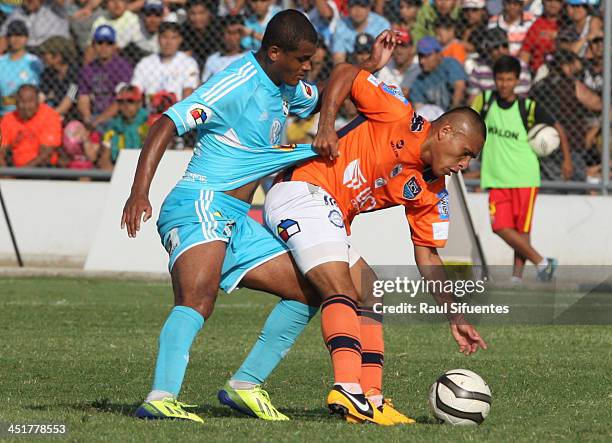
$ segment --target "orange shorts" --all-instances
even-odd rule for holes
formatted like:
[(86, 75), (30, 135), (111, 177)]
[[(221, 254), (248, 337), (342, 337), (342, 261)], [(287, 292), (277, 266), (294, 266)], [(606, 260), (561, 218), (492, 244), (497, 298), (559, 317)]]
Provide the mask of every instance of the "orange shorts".
[(522, 233), (529, 233), (531, 229), (534, 205), (538, 190), (535, 186), (530, 188), (489, 189), (489, 212), (493, 231), (497, 231), (506, 228), (512, 228)]

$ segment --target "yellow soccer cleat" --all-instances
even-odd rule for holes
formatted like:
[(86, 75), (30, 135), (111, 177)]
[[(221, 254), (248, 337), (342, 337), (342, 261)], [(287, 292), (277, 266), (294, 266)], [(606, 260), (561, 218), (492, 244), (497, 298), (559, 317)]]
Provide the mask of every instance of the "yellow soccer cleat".
[(395, 424), (413, 424), (417, 422), (414, 419), (407, 416), (398, 411), (393, 405), (390, 399), (384, 399), (383, 404), (379, 409), (383, 415)]
[(192, 421), (200, 423), (204, 423), (203, 419), (196, 414), (186, 411), (185, 408), (191, 408), (198, 407), (195, 405), (190, 405), (180, 402), (173, 398), (169, 397), (162, 400), (158, 400), (145, 402), (135, 411), (135, 416), (142, 419), (171, 419)]
[(380, 411), (371, 404), (364, 394), (351, 394), (338, 385), (335, 385), (333, 389), (328, 395), (327, 402), (331, 413), (340, 415), (345, 418), (348, 423), (358, 423), (369, 422), (385, 426), (390, 426), (395, 424)]
[(242, 413), (252, 417), (270, 421), (284, 421), (291, 420), (287, 416), (278, 411), (271, 403), (268, 393), (259, 386), (249, 389), (235, 389), (230, 386), (228, 382), (218, 393), (218, 399), (222, 404), (230, 407)]

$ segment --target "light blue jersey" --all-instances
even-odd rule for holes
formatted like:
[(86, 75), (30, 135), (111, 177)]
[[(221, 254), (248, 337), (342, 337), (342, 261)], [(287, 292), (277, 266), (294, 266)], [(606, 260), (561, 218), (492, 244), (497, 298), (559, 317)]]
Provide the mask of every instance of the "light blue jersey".
[(169, 108), (165, 113), (175, 124), (178, 134), (182, 135), (192, 129), (197, 129), (197, 138), (194, 154), (183, 178), (177, 185), (184, 188), (224, 191), (235, 189), (305, 159), (316, 156), (310, 145), (279, 146), (286, 118), (290, 113), (302, 117), (310, 116), (318, 100), (318, 89), (301, 81), (297, 86), (275, 85), (257, 62), (252, 52), (209, 79), (187, 98)]
[(30, 84), (38, 86), (43, 66), (39, 58), (27, 52), (24, 56), (17, 60), (12, 60), (9, 53), (0, 57), (0, 95), (2, 98), (2, 105), (0, 108), (0, 115), (5, 114), (15, 109), (15, 94), (19, 87), (25, 84)]

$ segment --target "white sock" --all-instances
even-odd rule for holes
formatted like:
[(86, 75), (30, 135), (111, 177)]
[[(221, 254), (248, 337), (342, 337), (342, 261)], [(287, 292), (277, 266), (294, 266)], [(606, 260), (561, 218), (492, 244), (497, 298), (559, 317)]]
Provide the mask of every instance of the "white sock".
[(545, 257), (544, 257), (541, 262), (537, 264), (537, 267), (538, 271), (542, 271), (542, 270), (546, 269), (546, 268), (548, 264), (548, 259)]
[(146, 398), (145, 402), (162, 400), (166, 398), (175, 398), (175, 396), (169, 392), (157, 390), (154, 390), (150, 392)]
[(343, 389), (352, 394), (363, 394), (362, 386), (358, 383), (334, 383), (337, 385), (342, 387)]
[(235, 380), (233, 379), (229, 381), (229, 385), (234, 389), (241, 390), (248, 390), (253, 389), (253, 388), (258, 385), (256, 383), (241, 381)]
[(513, 284), (518, 284), (522, 282), (522, 278), (517, 276), (514, 276), (514, 275), (510, 277), (510, 282)]
[(373, 407), (379, 408), (382, 406), (383, 402), (383, 396), (382, 394), (378, 394), (378, 395), (369, 396), (367, 397), (370, 402), (375, 406)]

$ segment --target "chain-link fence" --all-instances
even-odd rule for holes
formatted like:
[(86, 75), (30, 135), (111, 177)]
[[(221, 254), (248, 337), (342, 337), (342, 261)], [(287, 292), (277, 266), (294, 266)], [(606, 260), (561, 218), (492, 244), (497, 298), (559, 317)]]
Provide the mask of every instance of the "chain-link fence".
[[(306, 80), (316, 84), (327, 77), (334, 64), (344, 61), (359, 63), (369, 52), (375, 36), (389, 26), (397, 31), (399, 43), (388, 66), (377, 74), (384, 81), (400, 89), (426, 117), (433, 118), (451, 107), (487, 100), (483, 92), (496, 89), (492, 66), (505, 54), (519, 58), (522, 70), (515, 90), (518, 95), (536, 101), (537, 117), (542, 118), (540, 109), (562, 125), (569, 144), (571, 163), (560, 149), (540, 161), (543, 181), (601, 184), (604, 147), (602, 121), (604, 78), (604, 8), (594, 0), (432, 0), (308, 0), (275, 2), (271, 0), (79, 0), (1, 0), (0, 5), (0, 93), (2, 97), (2, 148), (0, 152), (0, 167), (49, 167), (111, 171), (120, 149), (139, 148), (151, 124), (171, 105), (187, 96), (203, 82), (248, 51), (258, 50), (267, 21), (281, 9), (296, 8), (307, 14), (321, 37)], [(287, 142), (310, 142), (317, 129), (317, 116), (304, 120), (291, 119), (284, 128)], [(340, 111), (338, 127), (356, 115), (356, 108), (347, 102)], [(193, 135), (175, 139), (173, 149), (193, 147)], [(476, 161), (465, 176), (477, 188), (479, 168)], [(38, 107), (27, 106), (32, 101), (41, 103)]]

